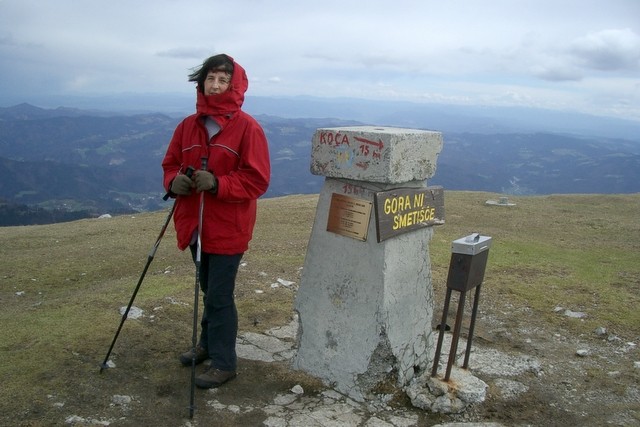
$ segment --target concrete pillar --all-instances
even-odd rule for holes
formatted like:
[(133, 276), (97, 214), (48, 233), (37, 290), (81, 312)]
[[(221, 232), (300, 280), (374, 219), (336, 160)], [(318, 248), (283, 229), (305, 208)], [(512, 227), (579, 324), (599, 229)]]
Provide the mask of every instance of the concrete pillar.
[(405, 386), (417, 372), (426, 370), (432, 363), (434, 341), (430, 326), (433, 315), (433, 296), (428, 245), (433, 233), (433, 227), (422, 228), (377, 242), (375, 212), (371, 214), (365, 238), (353, 238), (327, 230), (332, 195), (337, 194), (373, 203), (375, 193), (401, 187), (426, 188), (425, 180), (435, 173), (437, 157), (442, 148), (442, 135), (438, 132), (382, 127), (364, 127), (318, 129), (313, 138), (311, 172), (327, 177), (320, 193), (311, 237), (309, 242), (295, 308), (299, 315), (298, 350), (292, 365), (324, 380), (340, 391), (359, 401), (366, 399), (385, 382), (392, 381), (398, 386)]

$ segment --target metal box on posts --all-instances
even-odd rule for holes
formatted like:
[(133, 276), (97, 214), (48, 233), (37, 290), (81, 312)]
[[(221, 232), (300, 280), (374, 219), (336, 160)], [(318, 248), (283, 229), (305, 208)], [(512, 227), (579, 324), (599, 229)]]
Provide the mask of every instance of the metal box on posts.
[(488, 236), (482, 236), (477, 233), (452, 241), (451, 249), (452, 253), (447, 280), (447, 287), (461, 292), (469, 290), (479, 285), (483, 282), (488, 257), (489, 249), (492, 239)]
[(451, 249), (452, 253), (447, 281), (447, 290), (440, 329), (432, 371), (433, 378), (437, 375), (439, 362), (443, 341), (451, 295), (454, 290), (460, 292), (456, 317), (447, 366), (444, 380), (449, 381), (452, 367), (455, 361), (463, 316), (466, 296), (468, 290), (476, 287), (463, 367), (465, 370), (468, 366), (481, 286), (483, 281), (491, 242), (491, 237), (474, 233), (453, 241)]

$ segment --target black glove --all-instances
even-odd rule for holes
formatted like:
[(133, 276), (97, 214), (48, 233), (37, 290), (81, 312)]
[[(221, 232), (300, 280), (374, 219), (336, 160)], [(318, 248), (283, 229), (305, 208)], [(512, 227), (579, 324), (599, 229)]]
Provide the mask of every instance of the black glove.
[(194, 174), (195, 187), (198, 192), (209, 191), (216, 193), (217, 189), (217, 181), (215, 177), (211, 172), (203, 170), (197, 170)]
[(191, 190), (194, 186), (194, 182), (187, 175), (179, 174), (174, 179), (171, 184), (170, 188), (170, 192), (179, 195), (187, 195), (191, 194)]

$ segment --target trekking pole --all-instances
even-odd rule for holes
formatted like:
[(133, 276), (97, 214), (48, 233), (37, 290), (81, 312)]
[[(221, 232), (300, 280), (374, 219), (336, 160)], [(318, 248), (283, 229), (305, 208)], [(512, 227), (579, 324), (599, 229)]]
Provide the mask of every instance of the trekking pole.
[[(195, 406), (194, 402), (195, 398), (195, 383), (196, 361), (197, 331), (198, 311), (200, 280), (200, 272), (202, 248), (202, 232), (204, 205), (204, 190), (200, 195), (199, 215), (198, 222), (196, 258), (195, 264), (196, 268), (195, 276), (194, 297), (193, 325), (192, 342), (191, 384), (190, 385), (190, 397), (189, 416), (191, 420), (194, 414)], [(201, 170), (207, 170), (207, 157), (201, 157)]]
[[(153, 260), (162, 238), (163, 237), (174, 212), (177, 199), (173, 204), (165, 221), (157, 239), (150, 252), (147, 258), (147, 261), (133, 293), (126, 309), (121, 319), (121, 321), (104, 360), (100, 368), (100, 373), (102, 373), (104, 369), (109, 367), (107, 363), (116, 341), (132, 306), (139, 289), (150, 265)], [(186, 172), (187, 177), (191, 177), (194, 169), (190, 166)], [(162, 198), (166, 201), (169, 197), (169, 193)]]

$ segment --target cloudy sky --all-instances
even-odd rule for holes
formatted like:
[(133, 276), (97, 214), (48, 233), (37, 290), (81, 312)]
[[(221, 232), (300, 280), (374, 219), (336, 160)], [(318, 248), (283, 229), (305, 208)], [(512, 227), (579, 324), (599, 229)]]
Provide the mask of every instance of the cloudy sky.
[(227, 52), (246, 68), (250, 79), (249, 95), (348, 97), (478, 105), (520, 105), (583, 112), (640, 121), (640, 0), (351, 0), (229, 0), (225, 1), (133, 0), (0, 0), (0, 107), (24, 101), (36, 103), (39, 96), (135, 93), (192, 93), (193, 87), (186, 77), (190, 70), (212, 54)]

